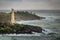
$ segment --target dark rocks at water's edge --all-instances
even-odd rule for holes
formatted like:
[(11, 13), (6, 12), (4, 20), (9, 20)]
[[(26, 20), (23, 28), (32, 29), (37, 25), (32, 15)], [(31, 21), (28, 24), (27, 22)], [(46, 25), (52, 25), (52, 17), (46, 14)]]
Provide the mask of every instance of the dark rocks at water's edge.
[(41, 33), (42, 32), (42, 28), (37, 26), (35, 26), (25, 25), (23, 30), (29, 30), (27, 31), (31, 30), (29, 31), (34, 32)]
[(41, 27), (28, 25), (18, 24), (13, 25), (4, 23), (2, 23), (4, 24), (0, 23), (0, 34), (15, 34), (13, 33), (20, 34), (32, 34), (32, 32), (42, 33), (40, 32), (42, 32), (42, 28)]

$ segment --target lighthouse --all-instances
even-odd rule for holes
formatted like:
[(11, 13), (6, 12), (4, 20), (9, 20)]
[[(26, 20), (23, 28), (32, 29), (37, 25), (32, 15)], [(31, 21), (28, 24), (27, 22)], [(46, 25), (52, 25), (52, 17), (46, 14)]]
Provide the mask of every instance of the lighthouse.
[(14, 9), (11, 9), (11, 25), (14, 25), (15, 23), (14, 11)]

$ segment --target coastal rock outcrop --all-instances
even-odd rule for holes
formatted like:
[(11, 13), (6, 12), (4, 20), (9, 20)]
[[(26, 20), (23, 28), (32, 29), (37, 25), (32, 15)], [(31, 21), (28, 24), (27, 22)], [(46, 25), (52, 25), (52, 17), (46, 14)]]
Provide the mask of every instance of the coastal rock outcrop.
[(42, 28), (41, 27), (28, 25), (18, 24), (12, 25), (8, 23), (9, 24), (5, 23), (0, 23), (0, 34), (10, 34), (14, 33), (19, 34), (32, 34), (32, 32), (42, 33), (40, 32), (42, 32)]

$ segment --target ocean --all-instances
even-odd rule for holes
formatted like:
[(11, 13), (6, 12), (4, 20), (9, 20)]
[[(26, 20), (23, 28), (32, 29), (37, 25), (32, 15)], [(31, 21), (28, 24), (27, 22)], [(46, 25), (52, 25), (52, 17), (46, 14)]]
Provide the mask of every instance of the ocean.
[[(21, 20), (21, 21), (16, 21), (16, 23), (19, 23), (19, 24), (25, 24), (25, 25), (33, 25), (33, 26), (39, 26), (39, 27), (42, 27), (44, 30), (46, 30), (46, 31), (44, 31), (42, 33), (35, 33), (31, 35), (34, 35), (35, 34), (36, 36), (30, 36), (28, 34), (26, 36), (0, 36), (0, 40), (57, 40), (57, 38), (60, 38), (60, 13), (58, 12), (55, 13), (55, 12), (47, 12), (47, 11), (46, 12), (41, 12), (37, 10), (36, 11), (32, 11), (34, 13), (34, 15), (41, 16), (41, 17), (45, 17), (45, 19), (41, 19), (41, 20), (27, 20), (27, 21)], [(59, 39), (58, 40), (59, 40)]]

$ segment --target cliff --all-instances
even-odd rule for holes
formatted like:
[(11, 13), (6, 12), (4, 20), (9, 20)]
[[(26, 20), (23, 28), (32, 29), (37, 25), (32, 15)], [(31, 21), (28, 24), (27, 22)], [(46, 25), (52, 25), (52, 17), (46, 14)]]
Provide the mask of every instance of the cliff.
[(44, 17), (40, 17), (34, 14), (30, 13), (26, 11), (25, 12), (23, 11), (18, 11), (16, 12), (15, 13), (15, 19), (19, 21), (20, 20), (35, 20), (40, 19), (38, 20), (43, 19), (44, 19)]

